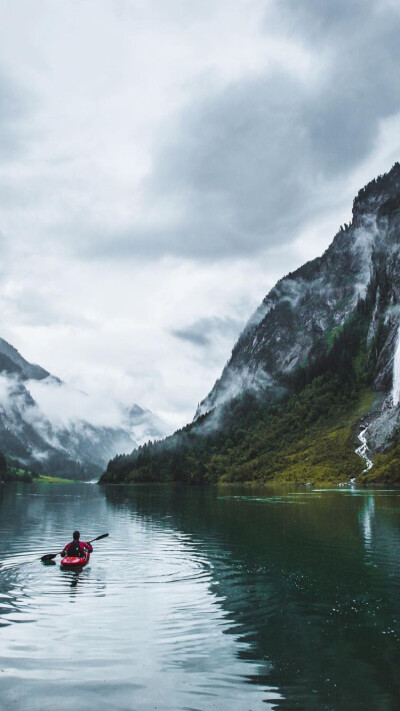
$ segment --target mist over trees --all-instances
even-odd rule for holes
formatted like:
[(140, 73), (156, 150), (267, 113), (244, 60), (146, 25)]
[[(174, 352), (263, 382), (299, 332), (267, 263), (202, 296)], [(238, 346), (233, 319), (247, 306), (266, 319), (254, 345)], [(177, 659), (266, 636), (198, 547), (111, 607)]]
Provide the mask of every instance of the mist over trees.
[(246, 392), (220, 408), (217, 428), (212, 424), (215, 413), (207, 413), (166, 440), (145, 445), (128, 456), (119, 456), (111, 460), (101, 483), (167, 481), (197, 484), (255, 481), (264, 482), (290, 476), (301, 481), (305, 474), (305, 456), (309, 471), (315, 456), (316, 441), (324, 438), (325, 428), (337, 422), (342, 423), (324, 451), (326, 463), (320, 469), (320, 476), (333, 478), (357, 476), (363, 468), (361, 459), (354, 454), (354, 435), (346, 418), (358, 405), (372, 383), (376, 359), (383, 326), (378, 331), (373, 343), (368, 348), (367, 339), (370, 312), (374, 301), (370, 292), (364, 300), (360, 300), (354, 314), (343, 327), (320, 338), (310, 353), (308, 361), (290, 376), (282, 379), (283, 398), (273, 403), (261, 393)]

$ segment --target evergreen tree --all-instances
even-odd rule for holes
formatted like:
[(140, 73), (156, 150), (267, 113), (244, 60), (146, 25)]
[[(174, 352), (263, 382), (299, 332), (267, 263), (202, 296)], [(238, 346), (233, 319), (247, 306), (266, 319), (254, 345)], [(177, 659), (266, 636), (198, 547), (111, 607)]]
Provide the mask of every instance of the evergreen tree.
[(7, 461), (5, 456), (3, 452), (1, 450), (0, 452), (0, 476), (3, 476), (7, 474)]

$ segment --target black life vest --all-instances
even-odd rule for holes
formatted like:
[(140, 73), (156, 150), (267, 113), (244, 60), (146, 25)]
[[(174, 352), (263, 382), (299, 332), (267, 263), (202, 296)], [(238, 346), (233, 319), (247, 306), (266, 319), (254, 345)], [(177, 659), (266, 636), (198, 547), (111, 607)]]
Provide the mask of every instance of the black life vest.
[(73, 557), (84, 557), (84, 554), (79, 545), (79, 540), (73, 540), (70, 544), (67, 552), (68, 556)]

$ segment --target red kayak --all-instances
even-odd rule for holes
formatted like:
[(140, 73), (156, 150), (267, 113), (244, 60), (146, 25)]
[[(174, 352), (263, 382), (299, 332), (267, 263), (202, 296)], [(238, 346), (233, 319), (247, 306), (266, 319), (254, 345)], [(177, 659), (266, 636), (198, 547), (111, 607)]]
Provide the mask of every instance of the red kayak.
[(87, 550), (84, 557), (74, 556), (67, 556), (61, 559), (61, 568), (66, 569), (79, 569), (87, 565), (90, 559), (90, 552)]

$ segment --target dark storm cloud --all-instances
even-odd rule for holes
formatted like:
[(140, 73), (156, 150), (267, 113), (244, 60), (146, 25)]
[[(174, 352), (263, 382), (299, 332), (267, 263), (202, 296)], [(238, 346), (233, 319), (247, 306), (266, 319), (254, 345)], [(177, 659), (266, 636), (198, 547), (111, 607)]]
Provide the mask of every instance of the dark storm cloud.
[(178, 329), (174, 329), (170, 331), (173, 336), (184, 341), (186, 341), (197, 347), (208, 347), (214, 341), (216, 337), (229, 338), (236, 337), (243, 327), (243, 323), (231, 318), (208, 317), (210, 318), (202, 318), (185, 327)]

